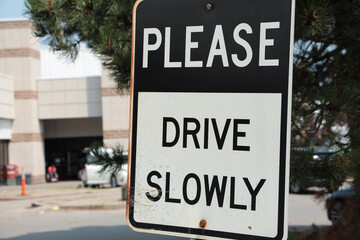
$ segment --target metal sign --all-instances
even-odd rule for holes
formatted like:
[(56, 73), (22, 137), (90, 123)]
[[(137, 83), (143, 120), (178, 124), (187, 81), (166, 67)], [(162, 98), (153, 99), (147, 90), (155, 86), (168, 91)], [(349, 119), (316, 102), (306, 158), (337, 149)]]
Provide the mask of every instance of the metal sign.
[(134, 230), (163, 234), (202, 238), (257, 239), (287, 239), (287, 210), (292, 69), (292, 54), (294, 15), (294, 0), (216, 0), (209, 1), (179, 0), (142, 0), (134, 5), (133, 19), (132, 90), (129, 178), (129, 198), (127, 212), (129, 224)]

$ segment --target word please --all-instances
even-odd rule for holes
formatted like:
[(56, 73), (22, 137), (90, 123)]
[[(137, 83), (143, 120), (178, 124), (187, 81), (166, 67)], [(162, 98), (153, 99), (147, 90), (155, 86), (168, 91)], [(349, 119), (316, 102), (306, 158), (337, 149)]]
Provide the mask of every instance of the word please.
[[(234, 65), (241, 68), (249, 65), (253, 57), (253, 51), (250, 43), (241, 37), (239, 33), (243, 31), (247, 34), (252, 34), (253, 31), (250, 25), (246, 23), (240, 23), (233, 30), (232, 39), (228, 36), (224, 35), (222, 25), (216, 25), (212, 37), (211, 46), (207, 56), (206, 67), (212, 67), (214, 58), (217, 56), (221, 58), (223, 67), (229, 67), (229, 62), (226, 44), (227, 41), (233, 41), (245, 50), (246, 54), (245, 58), (239, 59), (238, 55), (233, 53), (230, 57)], [(274, 39), (267, 38), (266, 33), (269, 29), (280, 29), (280, 22), (262, 22), (260, 25), (260, 30), (258, 43), (259, 49), (259, 66), (279, 66), (279, 59), (266, 59), (266, 47), (274, 46)], [(185, 68), (190, 68), (203, 67), (203, 61), (195, 60), (192, 59), (192, 52), (199, 48), (199, 42), (193, 40), (193, 35), (204, 33), (204, 26), (200, 25), (198, 26), (186, 26), (185, 31), (185, 44), (184, 48), (185, 54), (184, 64)], [(144, 28), (143, 35), (143, 49), (142, 68), (148, 68), (149, 63), (149, 53), (158, 50), (162, 44), (163, 37), (161, 31), (157, 28)], [(184, 65), (182, 61), (170, 61), (171, 37), (171, 27), (165, 27), (164, 45), (164, 68), (180, 68)], [(155, 38), (155, 42), (151, 43), (149, 38), (152, 34)], [(202, 41), (200, 44), (204, 44)], [(177, 46), (178, 49), (181, 46)]]

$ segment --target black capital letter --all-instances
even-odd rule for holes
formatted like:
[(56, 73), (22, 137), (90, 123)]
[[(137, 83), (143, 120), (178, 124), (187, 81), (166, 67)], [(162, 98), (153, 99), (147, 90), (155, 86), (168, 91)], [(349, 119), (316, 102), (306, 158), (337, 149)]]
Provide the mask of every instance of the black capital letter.
[(241, 124), (250, 124), (250, 120), (248, 119), (234, 119), (233, 124), (234, 122), (233, 131), (233, 150), (244, 151), (250, 151), (250, 146), (241, 146), (237, 145), (238, 136), (239, 137), (245, 137), (246, 135), (246, 133), (244, 132), (238, 132), (238, 125)]
[(148, 174), (147, 178), (147, 182), (149, 185), (150, 186), (157, 189), (158, 190), (158, 194), (155, 197), (151, 196), (149, 192), (146, 192), (145, 194), (149, 200), (156, 202), (156, 201), (160, 200), (160, 199), (162, 195), (162, 191), (161, 187), (157, 184), (151, 181), (152, 176), (156, 175), (155, 176), (160, 179), (162, 177), (160, 173), (156, 171), (152, 171)]
[[(192, 135), (195, 145), (196, 148), (200, 148), (200, 147), (196, 134), (199, 132), (200, 128), (200, 123), (197, 119), (193, 118), (184, 118), (184, 122), (183, 137), (183, 148), (186, 148), (187, 146), (187, 135)], [(194, 130), (188, 130), (188, 123), (191, 123), (189, 122), (195, 123), (196, 126)]]
[(217, 126), (216, 119), (214, 118), (212, 118), (212, 123), (216, 139), (218, 147), (219, 150), (220, 148), (220, 151), (223, 147), (227, 132), (228, 131), (231, 120), (232, 119), (227, 119), (222, 133), (220, 137), (220, 134)]
[(211, 186), (209, 189), (209, 182), (208, 175), (204, 175), (205, 184), (205, 188), (206, 200), (207, 206), (210, 206), (211, 204), (215, 189), (218, 201), (218, 205), (219, 207), (223, 207), (225, 192), (227, 177), (225, 176), (223, 176), (222, 185), (220, 190), (220, 188), (218, 178), (219, 177), (215, 175), (211, 184)]
[(165, 202), (167, 202), (180, 203), (181, 201), (180, 199), (172, 198), (170, 198), (170, 172), (166, 172), (166, 187), (165, 198)]
[[(186, 203), (190, 204), (188, 205), (193, 205), (197, 203), (199, 201), (201, 192), (201, 188), (200, 181), (199, 177), (195, 174), (193, 173), (189, 173), (191, 174), (186, 175), (184, 179), (183, 186), (183, 197)], [(192, 200), (189, 199), (187, 194), (187, 190), (188, 180), (191, 178), (195, 179), (197, 185), (197, 189), (195, 198)]]
[[(163, 120), (163, 131), (162, 146), (165, 147), (171, 147), (175, 145), (178, 141), (179, 140), (179, 136), (180, 130), (179, 125), (175, 118), (168, 117), (164, 117)], [(174, 124), (176, 132), (174, 140), (171, 142), (167, 142), (166, 138), (167, 136), (167, 124), (168, 122), (172, 122)]]
[(205, 118), (204, 123), (204, 149), (208, 149), (208, 136), (209, 134), (208, 135), (209, 131), (208, 127), (209, 125), (209, 119), (207, 118)]
[(251, 210), (254, 211), (256, 210), (256, 197), (258, 193), (264, 184), (266, 180), (262, 178), (256, 187), (254, 191), (253, 189), (248, 179), (249, 178), (243, 178), (244, 181), (251, 195)]
[(235, 199), (235, 177), (231, 177), (231, 183), (230, 200), (230, 208), (245, 210), (247, 209), (247, 206), (246, 205), (242, 205), (236, 204), (234, 203)]

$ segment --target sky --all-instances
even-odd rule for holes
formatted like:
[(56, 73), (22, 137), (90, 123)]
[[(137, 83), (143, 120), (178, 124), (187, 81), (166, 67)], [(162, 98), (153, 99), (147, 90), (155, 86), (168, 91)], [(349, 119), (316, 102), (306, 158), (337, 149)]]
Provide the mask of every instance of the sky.
[(5, 19), (20, 18), (24, 18), (23, 13), (25, 10), (24, 0), (0, 0), (0, 20)]
[[(59, 78), (86, 77), (84, 76), (97, 76), (101, 74), (101, 64), (99, 60), (92, 54), (90, 50), (84, 47), (80, 47), (80, 52), (78, 58), (74, 63), (60, 56), (60, 54), (56, 54), (49, 50), (49, 46), (41, 46), (40, 52), (41, 60), (41, 75), (40, 79)], [(23, 14), (25, 10), (24, 0), (0, 0), (0, 21), (15, 19), (26, 18)]]

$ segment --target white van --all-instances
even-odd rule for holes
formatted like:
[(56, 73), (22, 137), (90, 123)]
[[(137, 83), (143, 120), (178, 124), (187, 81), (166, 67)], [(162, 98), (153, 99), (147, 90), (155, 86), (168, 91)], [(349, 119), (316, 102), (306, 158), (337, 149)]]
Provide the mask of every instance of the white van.
[[(124, 152), (123, 157), (124, 155), (124, 161), (121, 166), (120, 170), (114, 173), (112, 169), (107, 169), (103, 172), (102, 169), (104, 162), (100, 160), (100, 162), (97, 157), (95, 157), (91, 152), (87, 154), (86, 159), (85, 170), (81, 172), (81, 179), (85, 187), (92, 186), (108, 185), (108, 184), (112, 187), (117, 187), (126, 184), (127, 180), (127, 176), (128, 162), (127, 163), (128, 154)], [(112, 154), (112, 149), (103, 149), (111, 156)]]

